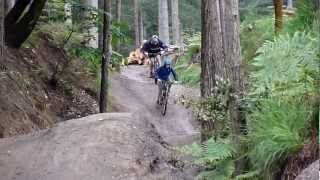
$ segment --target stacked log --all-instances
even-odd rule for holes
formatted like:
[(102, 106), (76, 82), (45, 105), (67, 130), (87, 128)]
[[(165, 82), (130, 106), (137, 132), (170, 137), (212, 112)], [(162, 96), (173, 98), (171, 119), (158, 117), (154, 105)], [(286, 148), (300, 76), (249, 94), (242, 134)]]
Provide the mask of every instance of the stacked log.
[(130, 52), (128, 59), (128, 63), (129, 65), (132, 64), (145, 65), (149, 63), (149, 59), (146, 57), (145, 56), (140, 50), (140, 48), (135, 49), (134, 51)]

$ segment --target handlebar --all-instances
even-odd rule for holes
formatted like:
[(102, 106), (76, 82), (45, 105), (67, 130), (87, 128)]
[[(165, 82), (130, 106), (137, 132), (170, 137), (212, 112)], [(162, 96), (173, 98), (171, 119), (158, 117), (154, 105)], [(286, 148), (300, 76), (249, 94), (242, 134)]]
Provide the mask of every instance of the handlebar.
[(158, 55), (162, 56), (163, 55), (167, 52), (169, 51), (166, 49), (163, 50), (159, 51), (161, 52), (156, 53), (152, 53), (144, 52), (144, 54), (148, 56), (152, 55), (157, 56)]

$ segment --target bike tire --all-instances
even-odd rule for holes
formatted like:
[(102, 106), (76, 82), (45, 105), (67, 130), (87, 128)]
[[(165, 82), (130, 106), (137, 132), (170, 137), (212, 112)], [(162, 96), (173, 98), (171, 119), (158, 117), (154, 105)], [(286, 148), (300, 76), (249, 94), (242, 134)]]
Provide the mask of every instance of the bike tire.
[(167, 107), (167, 101), (168, 103), (167, 99), (166, 97), (162, 105), (162, 115), (165, 116), (166, 115)]
[(162, 105), (162, 112), (161, 112), (163, 116), (165, 116), (167, 111), (168, 99), (169, 88), (167, 87), (166, 86), (166, 90), (164, 99)]

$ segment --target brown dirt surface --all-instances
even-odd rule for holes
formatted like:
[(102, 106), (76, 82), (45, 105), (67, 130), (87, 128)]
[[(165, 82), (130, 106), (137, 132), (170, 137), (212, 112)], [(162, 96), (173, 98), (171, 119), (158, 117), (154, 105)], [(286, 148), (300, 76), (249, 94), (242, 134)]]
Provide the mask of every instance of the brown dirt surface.
[(130, 113), (111, 113), (107, 114), (99, 114), (90, 116), (80, 119), (71, 120), (57, 124), (54, 128), (15, 138), (4, 139), (0, 140), (0, 174), (2, 180), (9, 180), (13, 179), (24, 180), (56, 180), (60, 179), (71, 180), (84, 180), (135, 179), (139, 180), (168, 179), (176, 180), (185, 179), (186, 175), (167, 164), (161, 154), (165, 154), (167, 150), (158, 143), (152, 132), (152, 126), (146, 127), (143, 120), (136, 117)]
[[(282, 174), (281, 180), (290, 180), (294, 179), (306, 168), (311, 164), (317, 160), (319, 159), (319, 148), (317, 131), (313, 129), (312, 137), (310, 141), (304, 144), (304, 145), (300, 151), (296, 154), (289, 157)], [(309, 170), (308, 172), (310, 172), (310, 177), (313, 176), (311, 172), (313, 172)]]
[[(80, 179), (85, 180), (115, 179), (122, 180), (192, 180), (197, 172), (196, 168), (183, 163), (183, 156), (173, 154), (172, 147), (187, 144), (199, 139), (199, 131), (192, 125), (193, 119), (192, 113), (183, 107), (174, 103), (174, 98), (170, 99), (168, 112), (166, 116), (162, 116), (155, 102), (157, 90), (153, 80), (147, 78), (147, 67), (141, 66), (130, 66), (123, 69), (121, 74), (111, 74), (110, 93), (115, 107), (121, 107), (121, 113), (98, 114), (58, 123), (53, 128), (18, 137), (0, 139), (0, 178), (6, 180), (23, 180), (27, 179), (34, 180)], [(171, 91), (175, 95), (175, 87)]]
[(19, 49), (20, 50), (11, 49), (7, 49), (4, 60), (0, 62), (0, 137), (9, 137), (15, 135), (29, 133), (36, 130), (48, 128), (53, 126), (57, 122), (97, 113), (97, 105), (95, 96), (95, 78), (89, 72), (84, 62), (79, 60), (72, 60), (67, 57), (65, 51), (52, 45), (46, 40), (42, 38), (36, 45)]
[(305, 169), (301, 172), (301, 174), (294, 180), (319, 180), (320, 176), (319, 169), (319, 163), (320, 163), (318, 159), (317, 161), (316, 161), (310, 165)]

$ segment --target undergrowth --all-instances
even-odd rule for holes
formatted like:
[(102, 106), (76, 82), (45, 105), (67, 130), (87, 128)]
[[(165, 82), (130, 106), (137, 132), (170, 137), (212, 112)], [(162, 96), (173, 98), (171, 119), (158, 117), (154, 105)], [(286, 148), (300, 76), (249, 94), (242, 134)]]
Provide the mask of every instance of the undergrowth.
[(199, 57), (200, 51), (200, 35), (196, 35), (192, 37), (189, 37), (187, 42), (188, 44), (187, 50), (178, 60), (175, 66), (175, 68), (180, 79), (182, 83), (192, 86), (199, 86), (200, 80), (200, 74), (201, 70), (200, 65), (200, 55)]
[[(70, 27), (63, 23), (56, 22), (52, 22), (40, 26), (34, 31), (28, 41), (29, 44), (35, 44), (41, 36), (45, 36), (51, 43), (57, 47), (65, 49), (69, 56), (73, 58), (84, 60), (88, 65), (90, 69), (91, 73), (96, 74), (100, 71), (101, 61), (101, 50), (92, 48), (85, 45), (88, 40), (86, 35), (78, 32), (80, 31), (76, 26)], [(122, 63), (123, 57), (122, 55), (114, 51), (113, 50), (110, 65), (110, 69), (119, 71)]]

